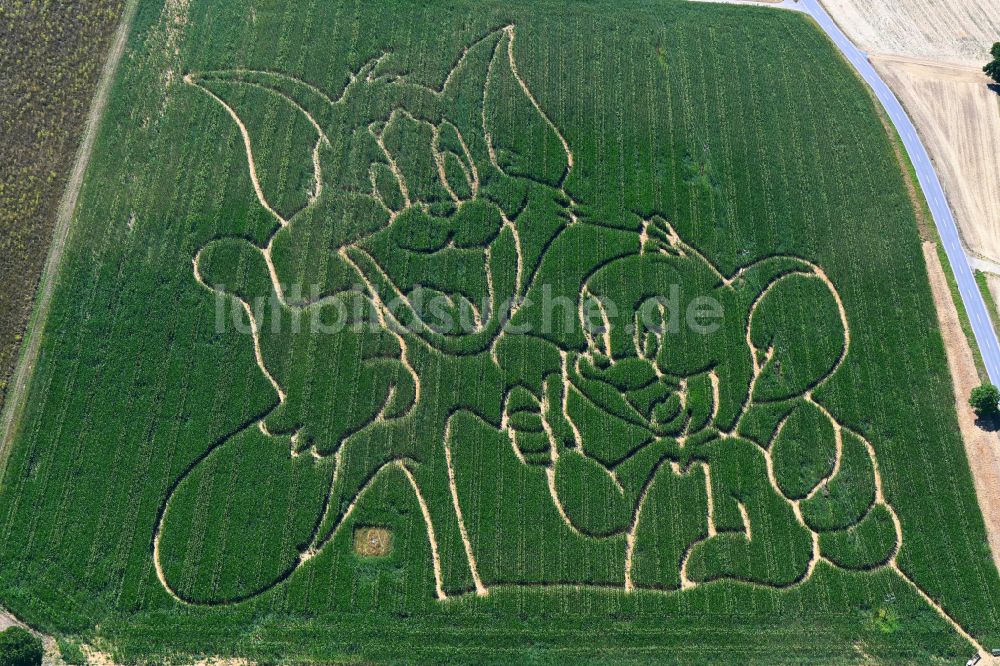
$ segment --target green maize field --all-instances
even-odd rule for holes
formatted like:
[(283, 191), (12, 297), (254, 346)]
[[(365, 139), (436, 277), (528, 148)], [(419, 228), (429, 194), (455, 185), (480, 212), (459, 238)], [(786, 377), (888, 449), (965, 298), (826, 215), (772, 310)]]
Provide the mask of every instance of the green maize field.
[(121, 661), (188, 662), (198, 655), (239, 656), (280, 664), (352, 661), (772, 663), (954, 663), (1000, 642), (1000, 588), (964, 453), (913, 210), (893, 149), (867, 92), (815, 26), (793, 13), (660, 0), (564, 2), (165, 1), (140, 3), (80, 200), (28, 396), (0, 485), (0, 603), (39, 629), (96, 646)]

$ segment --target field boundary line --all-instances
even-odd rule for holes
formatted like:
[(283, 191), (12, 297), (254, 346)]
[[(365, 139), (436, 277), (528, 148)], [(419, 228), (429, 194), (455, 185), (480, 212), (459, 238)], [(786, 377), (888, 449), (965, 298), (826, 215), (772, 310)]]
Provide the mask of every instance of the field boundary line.
[(33, 312), (25, 329), (25, 336), (3, 410), (0, 414), (0, 488), (3, 484), (9, 455), (25, 405), (25, 401), (39, 353), (42, 337), (62, 262), (63, 252), (70, 233), (79, 196), (102, 122), (119, 63), (126, 47), (132, 23), (139, 4), (138, 0), (126, 0), (121, 20), (116, 30), (103, 67), (85, 123), (83, 133), (69, 178), (58, 207), (49, 252), (40, 279)]
[(936, 169), (918, 132), (902, 103), (874, 67), (866, 54), (853, 43), (818, 0), (801, 0), (807, 12), (834, 44), (865, 84), (876, 96), (895, 128), (915, 170), (918, 183), (926, 201), (957, 283), (960, 295), (968, 314), (975, 339), (991, 382), (1000, 384), (1000, 343), (993, 328), (991, 318), (974, 279), (964, 244)]
[[(973, 335), (969, 345), (979, 349), (989, 380), (995, 383), (1000, 375), (1000, 341), (993, 327), (985, 303), (972, 275), (970, 259), (934, 166), (917, 131), (904, 107), (873, 66), (867, 54), (859, 49), (821, 4), (823, 0), (785, 0), (780, 3), (770, 3), (771, 7), (801, 12), (810, 18), (841, 56), (849, 68), (873, 98), (875, 110), (884, 124), (894, 130), (914, 170), (917, 191), (922, 194), (958, 287), (958, 296), (968, 313)], [(886, 565), (894, 571), (964, 639), (975, 649), (980, 658), (990, 659), (990, 652), (912, 578), (899, 567), (898, 557), (903, 545), (901, 524), (897, 513), (884, 495), (878, 462), (871, 443), (852, 430), (864, 442), (874, 466), (877, 502), (889, 509), (897, 536), (897, 548)], [(689, 0), (695, 2), (764, 7), (768, 6), (767, 0)], [(809, 402), (819, 406), (812, 398), (810, 390)], [(910, 179), (904, 168), (904, 180)], [(920, 213), (917, 207), (918, 225)]]

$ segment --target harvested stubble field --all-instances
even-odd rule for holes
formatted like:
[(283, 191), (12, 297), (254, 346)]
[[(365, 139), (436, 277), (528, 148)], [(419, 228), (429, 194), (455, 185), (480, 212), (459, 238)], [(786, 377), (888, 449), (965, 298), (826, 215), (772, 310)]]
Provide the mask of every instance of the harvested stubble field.
[[(565, 661), (910, 662), (965, 658), (978, 646), (1000, 644), (1000, 591), (959, 434), (913, 211), (893, 151), (867, 94), (815, 27), (792, 13), (680, 3), (325, 3), (250, 5), (239, 2), (141, 3), (85, 188), (24, 415), (0, 489), (0, 601), (43, 630), (81, 636), (126, 660), (209, 653), (281, 660)], [(355, 533), (376, 525), (392, 543), (378, 558), (355, 553)]]
[(820, 0), (830, 13), (861, 49), (874, 53), (892, 53), (933, 60), (937, 62), (983, 66), (990, 47), (996, 41), (1000, 27), (1000, 4), (995, 0), (895, 0), (891, 2), (871, 2), (867, 0)]
[(831, 14), (855, 43), (869, 53), (873, 64), (904, 105), (920, 133), (941, 178), (959, 226), (963, 242), (973, 255), (994, 262), (1000, 260), (1000, 186), (995, 175), (1000, 164), (1000, 98), (982, 71), (993, 43), (1000, 37), (1000, 0), (900, 0), (890, 3), (853, 0), (821, 0)]
[(981, 67), (938, 66), (933, 63), (894, 56), (873, 56), (871, 61), (904, 104), (928, 146), (954, 209), (963, 240), (975, 255), (1000, 262), (1000, 183), (995, 175), (1000, 167), (1000, 95), (989, 87), (990, 79), (983, 74)]

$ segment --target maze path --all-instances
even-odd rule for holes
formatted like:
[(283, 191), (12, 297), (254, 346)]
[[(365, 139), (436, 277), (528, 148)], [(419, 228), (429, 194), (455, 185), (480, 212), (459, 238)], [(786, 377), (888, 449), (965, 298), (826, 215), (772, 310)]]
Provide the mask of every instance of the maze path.
[[(820, 552), (820, 534), (808, 526), (800, 505), (825, 491), (841, 471), (845, 432), (863, 443), (874, 472), (875, 502), (891, 516), (896, 542), (888, 559), (874, 568), (889, 568), (896, 572), (961, 635), (981, 652), (983, 648), (936, 602), (900, 569), (897, 560), (904, 538), (898, 516), (885, 495), (875, 449), (864, 436), (842, 423), (812, 395), (840, 369), (849, 352), (852, 331), (838, 290), (820, 266), (798, 257), (776, 255), (748, 264), (728, 276), (695, 247), (684, 241), (670, 225), (645, 219), (638, 235), (640, 251), (697, 261), (713, 273), (722, 289), (732, 289), (764, 262), (788, 262), (796, 265), (769, 283), (752, 301), (743, 334), (752, 366), (746, 398), (732, 426), (715, 434), (722, 441), (736, 437), (745, 416), (751, 411), (756, 384), (774, 358), (775, 348), (757, 349), (752, 336), (755, 312), (773, 290), (790, 274), (820, 281), (834, 300), (843, 331), (843, 346), (831, 369), (802, 395), (803, 402), (821, 412), (834, 428), (835, 452), (832, 466), (802, 499), (788, 499), (784, 494), (776, 476), (773, 450), (791, 415), (784, 415), (768, 443), (755, 442), (763, 457), (771, 490), (789, 505), (799, 526), (810, 533), (811, 550), (805, 572), (786, 588), (810, 581), (819, 563), (837, 566)], [(250, 131), (236, 110), (201, 82), (217, 76), (279, 94), (305, 117), (318, 135), (311, 151), (314, 184), (309, 201), (310, 206), (322, 197), (324, 185), (321, 151), (334, 145), (319, 117), (297, 99), (253, 78), (284, 83), (305, 90), (331, 109), (338, 110), (358, 87), (378, 81), (388, 81), (442, 98), (474, 47), (497, 37), (488, 65), (482, 96), (481, 130), (492, 169), (503, 171), (487, 117), (488, 93), (498, 58), (502, 57), (527, 100), (557, 138), (565, 152), (567, 165), (556, 190), (566, 203), (567, 227), (579, 224), (574, 202), (563, 186), (575, 163), (571, 148), (563, 133), (544, 111), (517, 69), (514, 49), (516, 28), (507, 24), (465, 48), (438, 88), (376, 74), (388, 54), (373, 58), (351, 74), (340, 96), (334, 100), (313, 85), (280, 73), (237, 70), (185, 76), (185, 82), (205, 93), (224, 109), (240, 130), (251, 182), (258, 202), (278, 223), (260, 250), (272, 289), (283, 309), (304, 311), (336, 302), (338, 294), (300, 303), (289, 303), (272, 252), (278, 233), (291, 224), (268, 201), (259, 178)], [(689, 544), (678, 564), (682, 591), (713, 583), (691, 580), (687, 567), (694, 548), (718, 537), (712, 467), (707, 461), (683, 465), (665, 456), (657, 462), (642, 485), (626, 527), (623, 580), (619, 587), (627, 592), (643, 588), (670, 595), (674, 591), (644, 586), (633, 579), (633, 562), (643, 508), (657, 475), (668, 472), (679, 476), (700, 469), (705, 478), (707, 534)], [(295, 569), (314, 557), (335, 535), (382, 470), (394, 466), (403, 472), (420, 506), (433, 562), (436, 598), (449, 599), (443, 577), (440, 550), (432, 512), (412, 467), (421, 463), (400, 457), (382, 466), (365, 481), (325, 535), (320, 529), (332, 516), (333, 507), (328, 500), (307, 548), (300, 553)], [(378, 261), (357, 245), (339, 248), (340, 259), (352, 267), (376, 308), (379, 324), (394, 336), (401, 350), (400, 360), (413, 380), (416, 405), (423, 399), (420, 373), (413, 363), (412, 338), (399, 332), (406, 328), (350, 250), (358, 252), (378, 268)], [(448, 182), (444, 154), (440, 149), (441, 127), (418, 119), (398, 108), (379, 126), (368, 126), (402, 195), (405, 209), (423, 205), (414, 200), (404, 173), (383, 140), (382, 131), (398, 117), (429, 125), (432, 133), (431, 157), (439, 178), (452, 202), (459, 208), (464, 201)], [(447, 469), (449, 492), (475, 594), (484, 597), (491, 588), (480, 576), (476, 556), (463, 513), (450, 443), (452, 418), (448, 417), (441, 446)], [(566, 527), (580, 538), (598, 539), (575, 526), (559, 494), (555, 467), (562, 448), (550, 423), (542, 418), (550, 459), (543, 470), (551, 499)], [(547, 394), (538, 399), (541, 414), (560, 411), (584, 457), (584, 435), (569, 412), (568, 400), (573, 386), (568, 352), (560, 349), (562, 402), (553, 406)], [(269, 368), (262, 346), (263, 329), (250, 302), (236, 296), (250, 323), (256, 363), (276, 392), (279, 409), (288, 398), (285, 388)], [(516, 295), (522, 298), (539, 273), (540, 262), (530, 269), (525, 266), (523, 241), (516, 221), (503, 214), (503, 226), (514, 238), (517, 258)], [(164, 502), (153, 536), (153, 557), (156, 573), (165, 590), (179, 603), (196, 603), (179, 595), (167, 579), (161, 561), (160, 533), (170, 508), (171, 494)], [(479, 198), (483, 176), (462, 133), (455, 128), (468, 168), (461, 164), (472, 199)], [(594, 361), (597, 352), (612, 358), (611, 321), (602, 309), (604, 334), (584, 356)], [(712, 393), (711, 423), (719, 416), (720, 376), (713, 368), (708, 374)], [(384, 200), (372, 173), (372, 195), (386, 212), (390, 226), (401, 213)], [(505, 414), (499, 428), (510, 436), (513, 453), (521, 463), (528, 464)], [(747, 543), (756, 538), (747, 505), (737, 502)], [(197, 282), (209, 292), (220, 293), (204, 281), (200, 266), (203, 248), (193, 257), (193, 273)], [(335, 466), (330, 493), (335, 488), (344, 463), (342, 445), (333, 454)], [(506, 332), (498, 329), (488, 350), (495, 365), (502, 365), (497, 349)], [(367, 426), (384, 421), (396, 389), (392, 386), (381, 410)], [(486, 275), (491, 311), (498, 296), (490, 270)], [(626, 491), (615, 470), (607, 470), (623, 497)], [(265, 435), (271, 435), (263, 418), (253, 424)], [(298, 455), (297, 432), (292, 435), (292, 456)], [(687, 430), (676, 439), (683, 451), (688, 435)], [(580, 306), (592, 294), (582, 285)], [(492, 247), (482, 247), (489, 268)], [(685, 403), (687, 378), (679, 378)], [(514, 304), (506, 317), (513, 317), (520, 305)], [(637, 328), (635, 350), (642, 356)], [(406, 297), (394, 284), (397, 297)], [(312, 456), (324, 457), (313, 447)], [(477, 325), (484, 315), (477, 311)], [(421, 340), (433, 350), (433, 342)]]

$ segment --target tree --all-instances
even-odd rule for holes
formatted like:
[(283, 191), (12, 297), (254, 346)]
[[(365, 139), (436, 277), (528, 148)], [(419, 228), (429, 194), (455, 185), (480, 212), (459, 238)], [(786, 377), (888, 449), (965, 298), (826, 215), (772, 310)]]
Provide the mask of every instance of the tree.
[(1000, 389), (991, 384), (984, 384), (972, 390), (969, 403), (979, 417), (994, 417), (1000, 415)]
[(984, 72), (999, 84), (1000, 82), (1000, 42), (996, 42), (991, 49), (991, 53), (994, 59), (984, 67)]
[(12, 627), (0, 633), (0, 666), (40, 666), (43, 658), (43, 646), (40, 639), (21, 627)]

